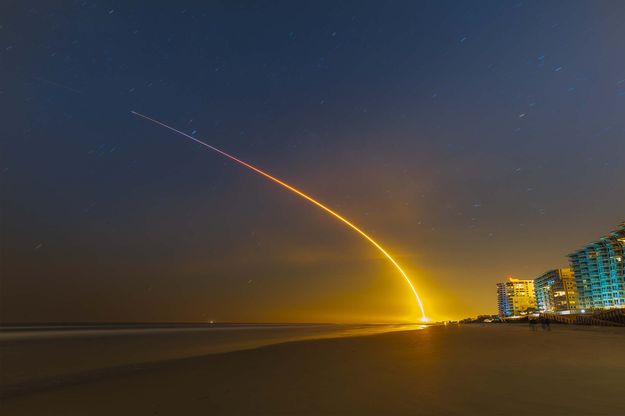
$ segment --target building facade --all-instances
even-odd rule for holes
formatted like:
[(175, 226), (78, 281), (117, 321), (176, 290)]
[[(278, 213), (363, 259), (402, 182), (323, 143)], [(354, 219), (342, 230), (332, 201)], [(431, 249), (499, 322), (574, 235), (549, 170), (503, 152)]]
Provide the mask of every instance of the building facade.
[(534, 311), (537, 307), (533, 280), (526, 280), (509, 277), (507, 282), (497, 283), (498, 305), (500, 317), (518, 317)]
[(534, 279), (534, 287), (537, 305), (540, 312), (552, 312), (564, 314), (577, 313), (578, 298), (577, 293), (577, 289), (573, 273), (572, 268), (563, 268), (551, 270)]
[(625, 308), (625, 222), (623, 222), (618, 230), (612, 232), (596, 241), (569, 255), (571, 268), (573, 272), (578, 294), (578, 310), (608, 309), (615, 308)]

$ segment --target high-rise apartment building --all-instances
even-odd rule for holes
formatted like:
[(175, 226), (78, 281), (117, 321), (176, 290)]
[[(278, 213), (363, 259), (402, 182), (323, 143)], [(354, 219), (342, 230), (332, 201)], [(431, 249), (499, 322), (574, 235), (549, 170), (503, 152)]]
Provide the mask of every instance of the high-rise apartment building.
[(618, 230), (612, 232), (596, 241), (590, 243), (581, 249), (569, 255), (571, 267), (573, 271), (579, 298), (578, 305), (579, 310), (621, 308), (625, 308), (625, 222), (623, 222)]
[(577, 296), (577, 289), (572, 270), (569, 268), (551, 270), (534, 279), (534, 287), (538, 309), (542, 312), (553, 312), (566, 314), (569, 313), (576, 313), (578, 301)]
[(534, 280), (526, 280), (509, 277), (507, 281), (497, 284), (499, 315), (502, 317), (511, 317), (524, 315), (536, 309), (537, 305), (534, 290)]

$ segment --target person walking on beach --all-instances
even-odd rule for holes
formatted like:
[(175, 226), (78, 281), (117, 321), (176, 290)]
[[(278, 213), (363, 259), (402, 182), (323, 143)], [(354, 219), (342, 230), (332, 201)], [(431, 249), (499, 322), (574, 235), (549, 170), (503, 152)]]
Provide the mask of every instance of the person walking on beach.
[(548, 317), (544, 316), (542, 317), (541, 318), (541, 326), (542, 330), (546, 330), (549, 331), (551, 330), (550, 325), (550, 320)]

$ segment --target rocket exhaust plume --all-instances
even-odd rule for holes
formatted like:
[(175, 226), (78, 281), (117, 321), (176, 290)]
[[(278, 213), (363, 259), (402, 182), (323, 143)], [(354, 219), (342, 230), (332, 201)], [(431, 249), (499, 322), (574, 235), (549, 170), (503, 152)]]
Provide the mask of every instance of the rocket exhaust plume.
[(419, 296), (413, 284), (408, 276), (396, 261), (382, 246), (366, 233), (347, 219), (307, 194), (301, 191), (281, 180), (258, 168), (223, 151), (168, 125), (150, 117), (131, 110), (132, 114), (152, 122), (160, 126), (164, 127), (185, 137), (247, 168), (273, 182), (283, 187), (306, 200), (342, 222), (363, 237), (388, 259), (401, 275), (409, 286), (414, 296), (421, 313), (421, 321), (427, 321), (423, 305)]

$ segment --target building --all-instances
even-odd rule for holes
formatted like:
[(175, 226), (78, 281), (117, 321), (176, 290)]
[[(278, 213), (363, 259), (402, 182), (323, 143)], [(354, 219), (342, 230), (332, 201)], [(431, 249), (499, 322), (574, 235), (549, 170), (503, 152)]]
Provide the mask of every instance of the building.
[(525, 280), (509, 277), (507, 282), (497, 283), (498, 303), (500, 317), (517, 317), (535, 311), (537, 306), (534, 288), (534, 280)]
[(552, 312), (564, 314), (577, 313), (577, 289), (573, 273), (570, 268), (564, 268), (551, 270), (534, 279), (534, 289), (538, 308), (540, 312)]
[(623, 222), (618, 230), (612, 232), (596, 241), (590, 243), (581, 249), (569, 255), (570, 265), (573, 272), (578, 294), (578, 310), (625, 308), (625, 222)]

